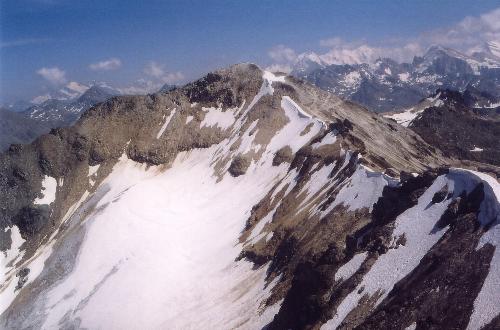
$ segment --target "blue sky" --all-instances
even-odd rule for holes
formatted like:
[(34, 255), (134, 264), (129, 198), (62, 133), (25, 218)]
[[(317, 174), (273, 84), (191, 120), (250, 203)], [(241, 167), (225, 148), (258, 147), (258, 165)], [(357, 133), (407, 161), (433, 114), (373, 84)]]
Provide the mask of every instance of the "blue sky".
[(1, 0), (0, 19), (0, 69), (1, 79), (0, 102), (10, 102), (19, 98), (30, 98), (73, 81), (84, 83), (94, 80), (106, 81), (116, 86), (132, 85), (138, 80), (156, 83), (163, 82), (181, 83), (198, 77), (208, 71), (237, 62), (250, 61), (266, 66), (281, 59), (269, 55), (271, 49), (289, 49), (287, 60), (305, 51), (327, 52), (329, 47), (339, 47), (338, 38), (342, 47), (363, 43), (371, 45), (386, 44), (404, 44), (428, 33), (437, 35), (461, 22), (468, 16), (477, 18), (499, 7), (498, 1), (296, 1), (122, 1), (16, 0)]

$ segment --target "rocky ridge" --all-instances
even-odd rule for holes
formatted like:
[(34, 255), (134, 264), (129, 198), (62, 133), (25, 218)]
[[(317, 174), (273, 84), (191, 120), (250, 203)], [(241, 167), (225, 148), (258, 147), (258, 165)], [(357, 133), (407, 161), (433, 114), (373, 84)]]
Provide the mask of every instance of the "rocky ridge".
[(427, 143), (443, 151), (447, 156), (467, 162), (483, 163), (482, 169), (499, 176), (500, 156), (498, 145), (500, 134), (500, 116), (499, 107), (495, 107), (496, 101), (487, 96), (467, 91), (463, 93), (447, 90), (438, 90), (435, 95), (423, 100), (416, 105), (404, 111), (385, 115), (385, 117), (393, 119), (400, 124), (410, 128), (420, 135)]
[[(55, 327), (190, 327), (296, 329), (329, 328), (420, 327), (426, 328), (498, 326), (497, 307), (489, 303), (498, 281), (498, 254), (494, 248), (498, 241), (499, 204), (498, 182), (484, 174), (447, 167), (453, 160), (431, 146), (411, 130), (297, 79), (260, 70), (256, 65), (242, 64), (215, 72), (181, 88), (151, 95), (115, 97), (90, 109), (72, 127), (55, 129), (28, 145), (13, 145), (0, 158), (2, 250), (5, 254), (5, 279), (1, 285), (2, 304), (0, 323), (4, 328)], [(125, 298), (118, 303), (109, 303), (110, 291)], [(136, 309), (139, 301), (148, 301), (148, 308)], [(132, 319), (124, 310), (137, 310)], [(154, 286), (142, 276), (156, 279)]]

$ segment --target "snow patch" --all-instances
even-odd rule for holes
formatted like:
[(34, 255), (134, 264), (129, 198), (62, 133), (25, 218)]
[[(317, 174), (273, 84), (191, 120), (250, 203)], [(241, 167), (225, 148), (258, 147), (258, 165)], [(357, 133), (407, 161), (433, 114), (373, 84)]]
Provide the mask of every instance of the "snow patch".
[[(323, 124), (319, 121), (311, 118), (311, 116), (305, 112), (292, 100), (287, 96), (283, 96), (281, 102), (281, 106), (285, 113), (289, 121), (281, 130), (277, 132), (268, 145), (266, 150), (273, 153), (283, 147), (288, 145), (294, 153), (313, 138), (321, 129)], [(308, 133), (301, 136), (301, 134), (308, 125), (311, 125)]]
[(43, 180), (42, 183), (42, 193), (43, 197), (41, 198), (37, 198), (34, 200), (34, 204), (41, 205), (48, 205), (55, 201), (56, 195), (57, 185), (57, 181), (55, 178), (45, 175)]
[(167, 117), (164, 123), (161, 128), (156, 137), (156, 139), (159, 139), (163, 134), (165, 130), (170, 122), (172, 118), (175, 114), (176, 110), (176, 108), (174, 108)]
[(205, 127), (212, 127), (216, 126), (222, 129), (226, 129), (232, 126), (235, 122), (234, 111), (236, 109), (227, 109), (226, 111), (222, 111), (222, 108), (218, 108), (212, 107), (208, 108), (204, 107), (201, 109), (206, 112), (205, 116), (203, 120), (200, 124), (200, 128)]
[(100, 164), (92, 166), (89, 166), (88, 178), (89, 177), (94, 176), (97, 172), (100, 166)]
[(309, 118), (311, 120), (312, 116), (306, 112), (296, 103), (289, 97), (287, 96), (283, 96), (282, 99), (281, 103), (281, 107), (289, 112), (290, 111), (296, 111), (300, 117), (305, 118)]
[(338, 193), (334, 201), (322, 214), (327, 214), (338, 205), (342, 205), (346, 206), (348, 211), (354, 211), (366, 207), (372, 212), (373, 206), (382, 194), (384, 187), (389, 184), (395, 184), (397, 181), (381, 173), (372, 171), (362, 165), (358, 165), (357, 169), (350, 178), (348, 183), (344, 185)]
[(365, 252), (354, 255), (351, 260), (350, 260), (339, 268), (336, 273), (335, 276), (335, 280), (337, 281), (349, 279), (352, 275), (354, 275), (366, 259), (367, 255), (368, 255), (367, 252)]
[(344, 84), (351, 88), (354, 87), (358, 86), (361, 81), (361, 75), (360, 73), (356, 71), (353, 71), (349, 73), (344, 77)]
[(273, 95), (274, 91), (274, 89), (272, 86), (273, 82), (280, 82), (285, 83), (285, 76), (277, 76), (273, 73), (269, 71), (263, 71), (263, 83), (259, 91), (248, 106), (243, 115), (243, 117), (244, 117), (246, 113), (252, 109), (253, 107), (263, 96), (268, 95)]
[(399, 113), (388, 115), (384, 115), (384, 117), (389, 118), (394, 120), (399, 124), (405, 127), (408, 127), (414, 119), (418, 117), (425, 109), (419, 110), (420, 111), (415, 111), (413, 107), (405, 111)]
[(327, 145), (334, 144), (336, 141), (336, 135), (332, 132), (330, 132), (322, 138), (322, 140), (311, 145), (312, 149), (316, 149), (322, 146)]
[(399, 80), (405, 82), (407, 82), (408, 81), (410, 77), (410, 73), (406, 72), (403, 73), (399, 74), (398, 73)]

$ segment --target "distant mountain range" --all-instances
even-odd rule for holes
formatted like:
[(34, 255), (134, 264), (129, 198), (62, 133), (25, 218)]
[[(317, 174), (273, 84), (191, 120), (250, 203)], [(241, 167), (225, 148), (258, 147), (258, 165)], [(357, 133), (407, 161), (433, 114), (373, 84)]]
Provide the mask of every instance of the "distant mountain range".
[(106, 100), (113, 96), (120, 95), (120, 92), (107, 86), (94, 85), (89, 88), (83, 93), (72, 98), (64, 99), (51, 98), (39, 104), (34, 105), (23, 111), (25, 115), (33, 119), (44, 122), (51, 122), (57, 125), (67, 125), (72, 123), (79, 118), (81, 113), (95, 104)]
[(320, 57), (313, 54), (306, 54), (301, 56), (293, 68), (292, 75), (306, 80), (325, 90), (329, 91), (346, 99), (354, 101), (376, 112), (382, 112), (398, 110), (414, 105), (424, 98), (435, 93), (437, 89), (447, 89), (461, 91), (473, 89), (496, 97), (500, 97), (500, 44), (489, 42), (483, 48), (469, 56), (452, 49), (439, 46), (433, 46), (421, 57), (415, 56), (411, 63), (400, 63), (388, 58), (382, 58), (372, 63), (348, 64), (328, 64)]
[(23, 103), (19, 102), (10, 106), (0, 108), (0, 127), (2, 128), (0, 132), (0, 150), (6, 149), (10, 144), (17, 143), (27, 143), (42, 134), (47, 133), (53, 128), (71, 125), (78, 119), (83, 112), (96, 104), (104, 101), (112, 97), (120, 94), (118, 91), (104, 84), (97, 84), (81, 90), (81, 93), (74, 90), (72, 92), (67, 88), (62, 89), (53, 95), (48, 96), (44, 101), (42, 96), (38, 98), (39, 104), (32, 104), (24, 109), (20, 109)]

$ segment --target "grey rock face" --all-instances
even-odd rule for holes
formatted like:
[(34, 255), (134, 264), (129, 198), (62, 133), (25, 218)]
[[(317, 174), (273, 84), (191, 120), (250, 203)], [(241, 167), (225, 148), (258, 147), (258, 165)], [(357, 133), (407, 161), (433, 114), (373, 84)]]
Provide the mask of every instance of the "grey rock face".
[(416, 118), (412, 121), (409, 127), (420, 135), (427, 143), (438, 148), (450, 157), (500, 166), (500, 150), (499, 146), (500, 130), (500, 116), (497, 109), (478, 109), (473, 107), (477, 102), (477, 98), (473, 98), (471, 93), (462, 93), (447, 90), (438, 92), (441, 105), (428, 107)]
[(26, 116), (21, 113), (17, 113), (0, 107), (0, 151), (6, 150), (10, 144), (27, 143), (32, 141), (41, 134), (46, 133), (51, 129), (43, 123), (38, 122)]
[(231, 175), (235, 177), (245, 174), (247, 170), (250, 165), (250, 160), (246, 157), (241, 155), (237, 155), (233, 160), (228, 170)]

